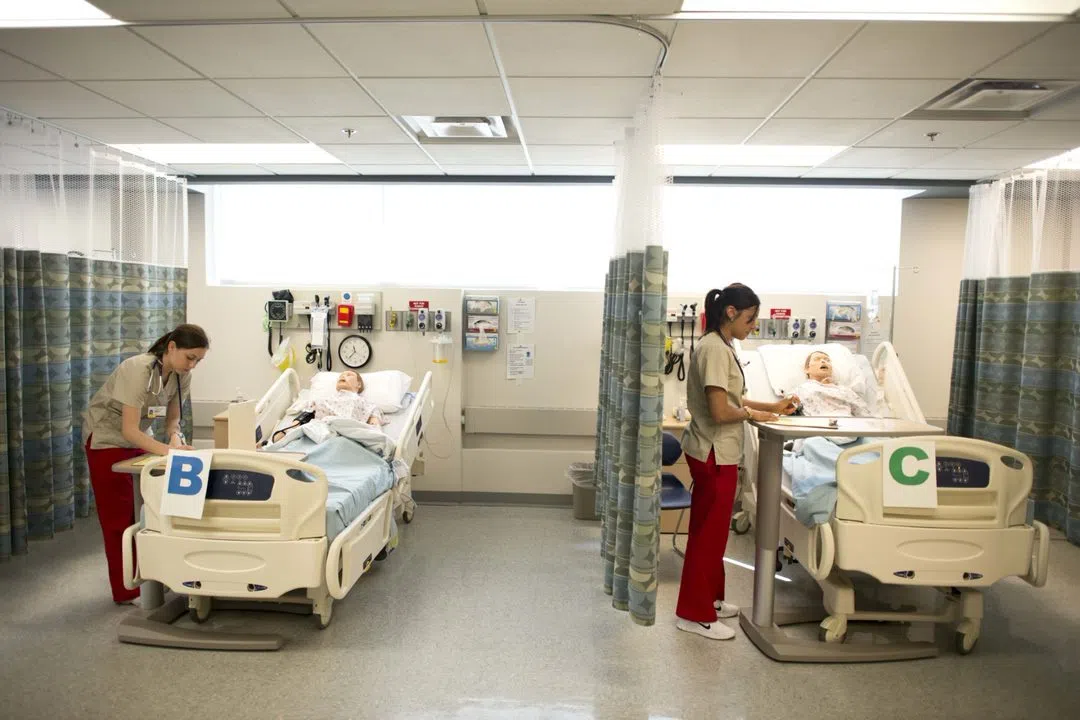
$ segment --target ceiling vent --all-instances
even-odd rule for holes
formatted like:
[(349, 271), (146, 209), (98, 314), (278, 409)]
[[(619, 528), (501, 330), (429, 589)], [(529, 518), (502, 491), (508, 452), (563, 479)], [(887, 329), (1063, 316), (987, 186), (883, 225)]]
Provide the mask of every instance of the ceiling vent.
[(498, 116), (403, 116), (402, 120), (408, 125), (422, 143), (452, 143), (457, 142), (480, 143), (495, 143), (506, 142), (517, 143), (517, 135), (513, 131), (513, 125), (509, 118)]
[(947, 119), (964, 120), (1025, 119), (1054, 99), (1077, 86), (1076, 82), (1046, 81), (971, 79), (960, 83), (907, 116), (916, 119)]

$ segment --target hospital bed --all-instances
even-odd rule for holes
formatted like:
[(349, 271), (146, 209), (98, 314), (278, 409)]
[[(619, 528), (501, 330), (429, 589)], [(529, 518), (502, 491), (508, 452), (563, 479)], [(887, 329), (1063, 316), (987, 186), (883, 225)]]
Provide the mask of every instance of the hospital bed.
[[(140, 479), (143, 520), (124, 532), (124, 581), (131, 589), (146, 581), (155, 581), (186, 595), (190, 617), (198, 623), (207, 620), (213, 599), (255, 601), (310, 605), (321, 629), (331, 621), (333, 601), (343, 599), (372, 563), (393, 549), (392, 525), (395, 509), (401, 509), (404, 522), (410, 522), (415, 511), (409, 472), (394, 474), (393, 465), (396, 460), (411, 468), (416, 460), (433, 407), (431, 392), (432, 375), (429, 371), (402, 411), (387, 417), (392, 421), (384, 428), (395, 442), (389, 458), (356, 446), (354, 477), (340, 467), (331, 473), (296, 454), (248, 450), (214, 449), (202, 519), (167, 516), (161, 513), (166, 457), (156, 459), (143, 468)], [(256, 405), (257, 428), (280, 428), (290, 423), (288, 411), (300, 395), (299, 377), (289, 368)], [(192, 642), (184, 647), (211, 647)], [(317, 457), (318, 448), (307, 457)]]
[[(936, 447), (938, 507), (933, 510), (885, 507), (882, 496), (881, 442), (851, 447), (839, 455), (836, 468), (837, 504), (827, 523), (808, 528), (797, 519), (788, 473), (783, 472), (778, 557), (798, 560), (822, 588), (825, 611), (818, 638), (829, 644), (846, 640), (849, 621), (958, 622), (954, 646), (963, 655), (971, 651), (978, 640), (983, 612), (983, 590), (1004, 577), (1019, 576), (1038, 588), (1046, 582), (1050, 533), (1042, 523), (1026, 524), (1026, 506), (1032, 480), (1031, 460), (1009, 448), (971, 439), (946, 437), (932, 440)], [(811, 349), (806, 346), (785, 346), (777, 350), (743, 351), (740, 355), (747, 378), (748, 397), (764, 402), (795, 390), (789, 386)], [(877, 393), (879, 414), (902, 422), (925, 423), (892, 345), (885, 343), (874, 353), (870, 378), (878, 384), (867, 388), (864, 398)], [(882, 584), (939, 588), (946, 596), (945, 609), (931, 612), (856, 609), (853, 575), (867, 575)], [(744, 462), (750, 478), (757, 478), (759, 445), (757, 428), (749, 425)], [(937, 651), (926, 647), (923, 653), (892, 654), (880, 646), (878, 652), (846, 653), (844, 660), (875, 660), (930, 656)], [(841, 347), (827, 346), (841, 383), (842, 368), (857, 361)], [(804, 622), (814, 614), (792, 613), (791, 623)], [(756, 483), (749, 483), (748, 502), (756, 502)], [(816, 430), (811, 434), (830, 435), (830, 430)]]

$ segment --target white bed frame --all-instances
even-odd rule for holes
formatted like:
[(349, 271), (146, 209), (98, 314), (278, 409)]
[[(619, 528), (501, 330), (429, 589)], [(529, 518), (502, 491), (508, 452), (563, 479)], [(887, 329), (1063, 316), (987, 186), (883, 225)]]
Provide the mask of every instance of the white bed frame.
[[(311, 605), (321, 629), (331, 621), (333, 601), (343, 599), (372, 563), (393, 549), (391, 534), (393, 513), (400, 508), (404, 522), (410, 522), (416, 510), (411, 496), (411, 471), (434, 406), (431, 390), (432, 374), (427, 372), (409, 409), (391, 460), (400, 459), (410, 467), (410, 473), (377, 498), (330, 543), (326, 534), (327, 475), (319, 468), (301, 461), (293, 454), (216, 448), (213, 452), (211, 471), (248, 471), (272, 476), (274, 488), (266, 501), (206, 500), (201, 520), (164, 516), (160, 510), (167, 457), (158, 458), (143, 467), (140, 480), (145, 522), (128, 527), (123, 539), (124, 584), (132, 590), (145, 580), (154, 580), (188, 596), (189, 616), (198, 623), (209, 618), (213, 598)], [(299, 378), (291, 368), (281, 375), (255, 407), (259, 426), (272, 432), (300, 392)], [(132, 553), (137, 549), (138, 567)]]
[[(1026, 504), (1032, 481), (1031, 460), (1004, 446), (962, 438), (934, 438), (938, 455), (985, 461), (992, 469), (989, 489), (938, 489), (939, 507), (932, 511), (894, 511), (882, 506), (880, 459), (866, 464), (852, 464), (850, 458), (881, 449), (880, 443), (851, 448), (842, 453), (837, 463), (838, 497), (835, 513), (830, 522), (807, 529), (796, 517), (794, 500), (787, 486), (782, 493), (777, 571), (797, 558), (822, 588), (826, 618), (820, 623), (819, 638), (826, 642), (844, 642), (850, 621), (874, 621), (958, 623), (954, 647), (963, 655), (971, 651), (979, 637), (983, 612), (983, 589), (1004, 577), (1016, 574), (1038, 588), (1046, 582), (1050, 532), (1043, 523), (1026, 524)], [(867, 574), (882, 584), (935, 587), (946, 593), (945, 609), (932, 612), (857, 611), (851, 573)], [(871, 363), (892, 417), (926, 423), (894, 348), (887, 342), (877, 347)], [(742, 480), (747, 513), (755, 512), (759, 442), (756, 428), (747, 424)], [(741, 351), (750, 399), (766, 401), (777, 399), (757, 351)], [(1018, 470), (1005, 463), (1006, 456), (1023, 465)], [(911, 576), (897, 576), (897, 567), (913, 572)]]

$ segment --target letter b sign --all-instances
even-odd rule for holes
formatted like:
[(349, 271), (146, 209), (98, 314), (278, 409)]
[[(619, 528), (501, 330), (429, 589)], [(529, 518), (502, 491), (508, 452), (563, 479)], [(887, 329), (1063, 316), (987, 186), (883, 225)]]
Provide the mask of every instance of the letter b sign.
[(163, 515), (198, 519), (202, 518), (213, 451), (171, 451), (168, 457), (161, 506), (161, 511)]
[(888, 507), (937, 508), (936, 468), (936, 445), (932, 442), (922, 442), (909, 439), (903, 439), (883, 443), (882, 473), (882, 490), (883, 504)]

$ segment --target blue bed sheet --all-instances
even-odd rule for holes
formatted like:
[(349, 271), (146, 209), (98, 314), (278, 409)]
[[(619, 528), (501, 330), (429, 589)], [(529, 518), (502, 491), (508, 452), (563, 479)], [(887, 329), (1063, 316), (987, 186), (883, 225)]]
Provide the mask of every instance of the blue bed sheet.
[(274, 449), (281, 452), (305, 453), (304, 461), (321, 468), (326, 474), (328, 481), (328, 494), (326, 512), (326, 535), (331, 541), (365, 510), (375, 499), (392, 488), (394, 481), (394, 473), (387, 461), (353, 440), (338, 436), (331, 437), (321, 444), (317, 444), (305, 436), (301, 436), (287, 444)]

